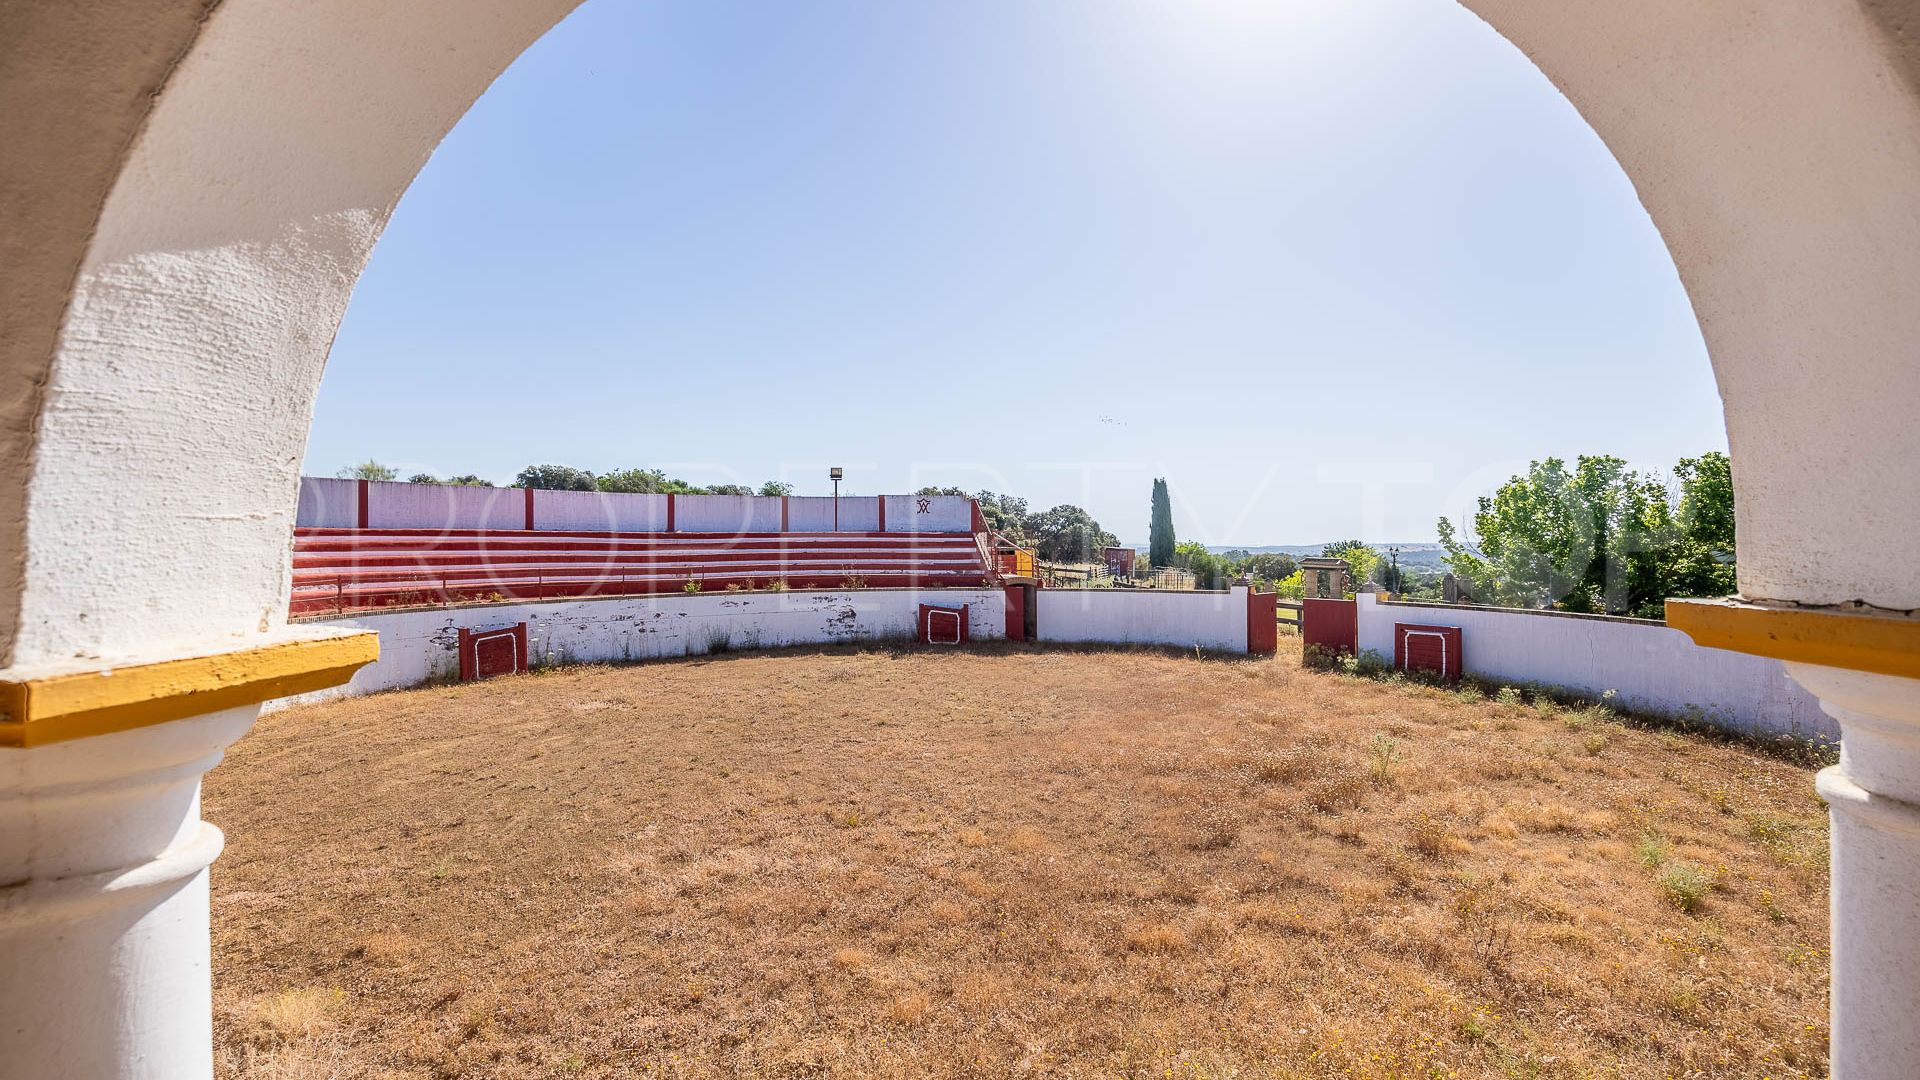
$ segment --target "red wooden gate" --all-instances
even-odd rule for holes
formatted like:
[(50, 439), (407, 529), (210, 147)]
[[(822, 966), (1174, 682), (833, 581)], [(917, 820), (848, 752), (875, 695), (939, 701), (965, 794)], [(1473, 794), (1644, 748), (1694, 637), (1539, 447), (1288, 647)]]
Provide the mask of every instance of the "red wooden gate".
[(1355, 600), (1320, 598), (1303, 599), (1300, 622), (1304, 646), (1330, 653), (1343, 653), (1352, 655), (1357, 653), (1357, 605)]
[(1274, 655), (1277, 651), (1277, 594), (1249, 590), (1248, 601), (1248, 653), (1255, 655)]

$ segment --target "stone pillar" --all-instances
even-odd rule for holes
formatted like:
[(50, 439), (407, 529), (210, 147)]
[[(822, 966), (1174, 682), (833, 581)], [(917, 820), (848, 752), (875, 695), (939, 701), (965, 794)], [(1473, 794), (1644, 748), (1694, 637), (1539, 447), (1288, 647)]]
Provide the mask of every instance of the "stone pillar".
[(1825, 710), (1842, 724), (1841, 763), (1820, 772), (1816, 787), (1830, 809), (1831, 839), (1832, 1000), (1831, 1075), (1837, 1080), (1910, 1080), (1920, 1076), (1920, 680), (1800, 663), (1786, 664), (1793, 678), (1819, 697)]
[(0, 1078), (7, 1080), (182, 1080), (212, 1076), (208, 868), (223, 846), (222, 833), (199, 816), (200, 779), (254, 720), (259, 706), (250, 705), (177, 721), (30, 748), (0, 747), (0, 882), (0, 939)]

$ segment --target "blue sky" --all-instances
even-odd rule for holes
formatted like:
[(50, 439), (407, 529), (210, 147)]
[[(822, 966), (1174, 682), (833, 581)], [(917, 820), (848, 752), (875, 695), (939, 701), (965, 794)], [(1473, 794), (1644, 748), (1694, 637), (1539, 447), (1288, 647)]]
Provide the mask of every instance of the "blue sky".
[(863, 494), (945, 483), (1017, 492), (1037, 507), (1078, 502), (1127, 541), (1145, 538), (1151, 477), (1169, 478), (1180, 536), (1220, 544), (1431, 540), (1437, 515), (1457, 515), (1532, 457), (1607, 452), (1653, 468), (1726, 443), (1719, 402), (1696, 322), (1659, 236), (1606, 147), (1527, 59), (1466, 10), (1443, 0), (1002, 0), (750, 2), (590, 0), (512, 66), (443, 143), (396, 211), (347, 312), (320, 394), (305, 469), (321, 475), (370, 456), (410, 472), (477, 473), (503, 483), (528, 462), (661, 467), (700, 483), (785, 478), (824, 494), (831, 463)]

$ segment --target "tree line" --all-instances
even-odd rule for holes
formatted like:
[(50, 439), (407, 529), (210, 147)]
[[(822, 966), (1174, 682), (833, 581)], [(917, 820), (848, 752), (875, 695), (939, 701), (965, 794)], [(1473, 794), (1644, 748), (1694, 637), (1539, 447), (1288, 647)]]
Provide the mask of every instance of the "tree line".
[(1105, 547), (1118, 546), (1118, 539), (1083, 508), (1069, 504), (1061, 504), (1044, 511), (1031, 511), (1025, 498), (984, 490), (970, 493), (959, 487), (922, 487), (914, 493), (921, 496), (945, 495), (974, 498), (989, 528), (1047, 561), (1076, 563), (1101, 561)]
[[(1620, 457), (1580, 455), (1570, 467), (1558, 457), (1537, 461), (1479, 501), (1469, 529), (1442, 517), (1437, 526), (1445, 564), (1475, 603), (1662, 619), (1666, 598), (1727, 596), (1736, 590), (1735, 508), (1730, 458), (1722, 452), (1680, 459), (1668, 473), (1632, 470)], [(1214, 553), (1197, 543), (1179, 543), (1174, 538), (1164, 482), (1155, 481), (1151, 511), (1153, 563), (1190, 570), (1199, 588), (1222, 589), (1243, 577), (1292, 599), (1304, 594), (1296, 561), (1286, 554)], [(1399, 566), (1375, 547), (1358, 539), (1325, 544), (1321, 556), (1347, 560), (1353, 584), (1372, 583), (1399, 595), (1438, 599), (1444, 591), (1441, 576), (1434, 570)]]
[[(739, 484), (696, 485), (678, 478), (668, 477), (662, 470), (639, 468), (615, 470), (600, 474), (567, 465), (540, 464), (523, 467), (508, 486), (514, 488), (587, 491), (634, 494), (744, 495), (783, 496), (792, 494), (794, 485), (771, 479), (755, 488)], [(336, 475), (342, 478), (387, 481), (399, 481), (398, 469), (371, 460), (339, 470)], [(492, 482), (471, 474), (442, 478), (420, 472), (407, 478), (410, 483), (493, 487)]]
[(1616, 456), (1579, 456), (1571, 468), (1558, 457), (1538, 461), (1478, 502), (1469, 533), (1443, 517), (1437, 525), (1447, 565), (1479, 603), (1661, 618), (1666, 597), (1725, 597), (1736, 590), (1734, 493), (1729, 456), (1711, 451), (1695, 458), (1682, 458), (1668, 474), (1634, 471)]

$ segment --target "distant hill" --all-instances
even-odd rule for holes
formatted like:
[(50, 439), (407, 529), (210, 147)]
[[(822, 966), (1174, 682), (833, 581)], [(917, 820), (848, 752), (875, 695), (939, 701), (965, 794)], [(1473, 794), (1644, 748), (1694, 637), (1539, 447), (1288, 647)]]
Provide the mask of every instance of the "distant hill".
[[(1400, 566), (1411, 568), (1444, 569), (1444, 550), (1438, 543), (1419, 543), (1377, 544), (1371, 545), (1384, 556), (1389, 547), (1398, 547)], [(1283, 553), (1299, 558), (1305, 556), (1318, 556), (1327, 544), (1300, 545), (1207, 545), (1208, 550), (1216, 554), (1232, 551), (1242, 551), (1252, 554)], [(1130, 545), (1144, 551), (1148, 545), (1142, 543)]]

